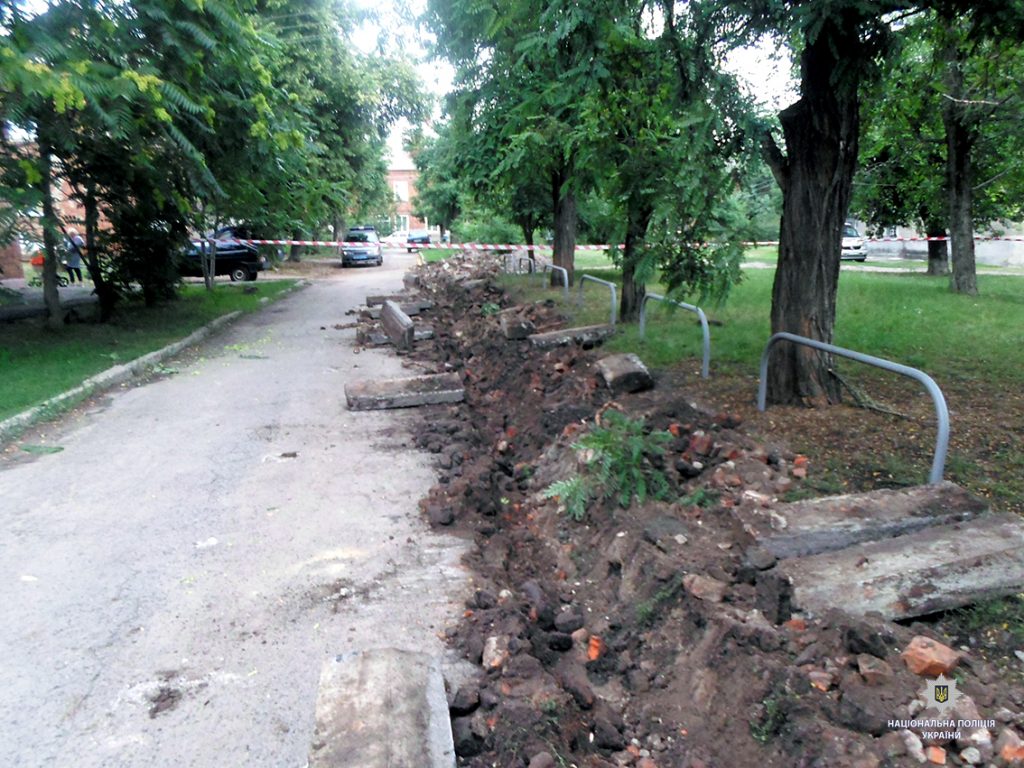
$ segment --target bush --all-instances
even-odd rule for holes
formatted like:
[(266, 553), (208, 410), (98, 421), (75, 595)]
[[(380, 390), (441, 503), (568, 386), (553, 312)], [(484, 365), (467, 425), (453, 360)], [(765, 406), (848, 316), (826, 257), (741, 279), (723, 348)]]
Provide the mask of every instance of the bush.
[(604, 424), (595, 427), (572, 446), (579, 454), (584, 464), (582, 474), (552, 484), (544, 492), (544, 498), (558, 498), (569, 516), (578, 521), (585, 516), (588, 503), (594, 498), (613, 499), (623, 508), (628, 508), (634, 500), (642, 504), (649, 498), (661, 499), (667, 497), (669, 490), (667, 478), (650, 460), (654, 457), (662, 457), (672, 436), (666, 431), (646, 433), (643, 421), (631, 419), (615, 410), (604, 414)]

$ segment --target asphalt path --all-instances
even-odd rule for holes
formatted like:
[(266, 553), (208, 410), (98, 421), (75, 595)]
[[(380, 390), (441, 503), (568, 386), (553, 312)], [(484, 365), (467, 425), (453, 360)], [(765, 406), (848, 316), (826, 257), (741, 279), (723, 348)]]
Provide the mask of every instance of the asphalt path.
[(63, 421), (21, 439), (63, 450), (48, 455), (8, 451), (0, 465), (0, 611), (0, 766), (274, 767), (306, 766), (321, 662), (338, 653), (383, 645), (441, 654), (443, 628), (457, 619), (467, 585), (460, 540), (430, 533), (416, 507), (434, 479), (429, 461), (408, 439), (411, 412), (348, 412), (344, 404), (343, 384), (354, 379), (411, 375), (391, 351), (355, 351), (348, 310), (370, 293), (396, 292), (413, 257), (394, 251), (381, 269), (342, 270), (238, 322), (164, 368), (177, 372), (100, 397)]

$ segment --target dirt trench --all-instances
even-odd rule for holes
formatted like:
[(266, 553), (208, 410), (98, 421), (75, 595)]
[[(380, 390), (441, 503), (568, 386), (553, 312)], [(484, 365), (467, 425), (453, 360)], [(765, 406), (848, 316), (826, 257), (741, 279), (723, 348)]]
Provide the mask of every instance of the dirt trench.
[[(542, 351), (503, 335), (498, 313), (508, 311), (540, 332), (566, 326), (553, 301), (520, 306), (500, 284), (498, 263), (463, 259), (419, 268), (419, 295), (435, 302), (429, 320), (436, 335), (409, 354), (409, 364), (429, 372), (458, 372), (467, 390), (464, 405), (431, 408), (415, 436), (416, 444), (437, 456), (438, 483), (421, 507), (431, 522), (472, 538), (476, 546), (468, 558), (477, 589), (448, 641), (480, 668), (479, 678), (449, 695), (460, 766), (698, 768), (761, 766), (844, 766), (870, 768), (936, 763), (1009, 765), (1024, 719), (1021, 676), (964, 653), (956, 673), (960, 694), (990, 726), (964, 735), (915, 733), (889, 723), (919, 714), (924, 683), (899, 657), (914, 636), (925, 634), (953, 644), (930, 622), (900, 624), (831, 611), (812, 620), (798, 616), (777, 626), (756, 609), (759, 565), (746, 554), (729, 509), (744, 504), (763, 504), (799, 486), (807, 459), (746, 431), (735, 415), (703, 413), (687, 400), (686, 381), (670, 373), (657, 374), (654, 390), (613, 398), (594, 373), (601, 351), (572, 345)], [(592, 503), (582, 521), (572, 520), (544, 490), (580, 470), (580, 456), (571, 445), (610, 409), (644, 422), (646, 431), (668, 433), (664, 457), (650, 456), (669, 483), (668, 500), (623, 507), (612, 499)]]

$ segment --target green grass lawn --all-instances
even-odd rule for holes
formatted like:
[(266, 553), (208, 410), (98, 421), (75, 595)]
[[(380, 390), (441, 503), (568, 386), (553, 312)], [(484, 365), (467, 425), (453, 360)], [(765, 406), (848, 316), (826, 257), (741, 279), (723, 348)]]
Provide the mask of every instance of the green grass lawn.
[[(979, 297), (950, 294), (947, 278), (914, 274), (850, 272), (841, 272), (835, 332), (835, 344), (924, 369), (933, 375), (971, 376), (978, 375), (1016, 381), (1024, 368), (1024, 277), (979, 275)], [(750, 269), (722, 307), (703, 307), (712, 323), (712, 360), (739, 362), (755, 369), (770, 330), (772, 270)], [(642, 349), (645, 360), (656, 367), (670, 365), (685, 357), (700, 356), (701, 334), (695, 315), (656, 302), (648, 305), (647, 337), (641, 342), (636, 324), (625, 324), (608, 347), (618, 350)], [(577, 310), (578, 287), (574, 287), (568, 308), (580, 324), (608, 322), (609, 292), (602, 286), (588, 283), (584, 289), (585, 307)], [(583, 268), (579, 272), (621, 283), (617, 270), (609, 267), (601, 269)], [(529, 283), (529, 294), (561, 297), (535, 280)], [(663, 293), (665, 287), (655, 282), (648, 286), (650, 291)]]
[[(869, 255), (864, 262), (844, 261), (842, 265), (852, 268), (860, 267), (865, 268), (875, 267), (889, 269), (911, 270), (924, 273), (927, 268), (927, 262), (923, 259), (904, 259)], [(778, 246), (755, 246), (747, 249), (744, 254), (744, 262), (750, 264), (762, 264), (774, 266), (777, 262), (778, 256)], [(982, 264), (977, 264), (978, 273), (994, 274), (1019, 272), (1020, 268), (1007, 267)]]
[[(835, 344), (921, 369), (933, 377), (948, 398), (953, 425), (951, 449), (947, 459), (947, 477), (1010, 509), (1024, 508), (1024, 446), (1019, 425), (1024, 425), (1024, 398), (1020, 386), (1024, 364), (1024, 275), (979, 275), (979, 297), (950, 294), (947, 278), (914, 273), (874, 273), (843, 270), (840, 277), (835, 332)], [(773, 270), (749, 269), (724, 305), (703, 307), (711, 322), (711, 374), (706, 395), (738, 396), (743, 404), (752, 404), (761, 352), (770, 334), (770, 311)], [(931, 434), (928, 425), (934, 413), (930, 401), (917, 384), (852, 361), (839, 360), (839, 370), (844, 379), (899, 411), (917, 408), (915, 420), (878, 423), (878, 430), (891, 430), (893, 450), (877, 451), (877, 443), (866, 443), (857, 456), (850, 456), (816, 476), (819, 481), (829, 475), (844, 481), (854, 465), (863, 480), (867, 464), (878, 463), (878, 475), (907, 479), (926, 476), (931, 456), (931, 436), (916, 441), (920, 451), (898, 436), (903, 433)], [(660, 303), (650, 303), (646, 339), (640, 340), (637, 323), (620, 323), (618, 334), (604, 345), (609, 352), (636, 352), (653, 368), (669, 368), (680, 364), (694, 371), (702, 355), (702, 334), (696, 316)], [(577, 308), (578, 286), (564, 306), (573, 326), (608, 322), (609, 293), (602, 285), (586, 284), (583, 308)], [(540, 281), (511, 276), (504, 278), (535, 299), (542, 296), (563, 304), (561, 291), (543, 287)], [(618, 282), (614, 269), (581, 271)], [(814, 444), (800, 449), (827, 453), (827, 446)], [(648, 290), (661, 293), (664, 287), (653, 282)]]
[[(127, 362), (182, 338), (215, 318), (234, 311), (254, 311), (262, 306), (260, 300), (265, 297), (274, 300), (295, 282), (290, 280), (237, 284), (220, 284), (210, 293), (199, 285), (183, 285), (180, 299), (154, 308), (133, 304), (122, 307), (117, 317), (109, 323), (72, 323), (56, 332), (48, 331), (39, 320), (0, 324), (0, 421), (78, 385), (88, 378), (114, 365)], [(256, 287), (256, 293), (244, 294), (241, 287)]]

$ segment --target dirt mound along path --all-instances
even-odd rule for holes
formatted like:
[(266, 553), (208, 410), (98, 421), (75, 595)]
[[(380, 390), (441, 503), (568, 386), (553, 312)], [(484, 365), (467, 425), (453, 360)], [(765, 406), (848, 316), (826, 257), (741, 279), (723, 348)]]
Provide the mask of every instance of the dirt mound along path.
[[(906, 727), (915, 716), (929, 713), (924, 679), (900, 655), (917, 637), (936, 634), (931, 623), (897, 624), (873, 613), (860, 618), (834, 608), (773, 623), (760, 608), (759, 587), (782, 562), (743, 527), (747, 510), (779, 510), (778, 497), (800, 486), (807, 459), (749, 433), (734, 415), (702, 413), (686, 398), (686, 381), (656, 370), (654, 390), (613, 396), (598, 376), (599, 346), (587, 350), (577, 343), (538, 349), (527, 336), (572, 327), (553, 301), (520, 306), (502, 283), (498, 263), (462, 258), (421, 268), (415, 281), (423, 297), (434, 302), (435, 338), (415, 345), (409, 361), (429, 373), (456, 373), (465, 385), (465, 405), (432, 407), (414, 440), (437, 457), (438, 484), (422, 505), (430, 520), (473, 538), (476, 546), (466, 562), (475, 574), (476, 591), (448, 640), (480, 668), (479, 679), (449, 694), (459, 765), (536, 767), (549, 765), (717, 768), (724, 766), (915, 766), (941, 755), (947, 765), (1010, 764), (1024, 721), (1020, 671), (997, 668), (963, 648), (955, 648), (958, 707), (984, 725), (957, 733)], [(639, 440), (655, 435), (662, 450), (641, 456), (643, 466), (665, 478), (666, 498), (621, 506), (618, 498), (591, 497), (579, 522), (564, 514), (564, 498), (549, 498), (551, 485), (584, 473), (588, 458), (579, 447), (612, 409), (643, 425)], [(967, 501), (956, 513), (966, 520), (978, 511)], [(509, 327), (531, 329), (526, 332), (505, 336)]]

